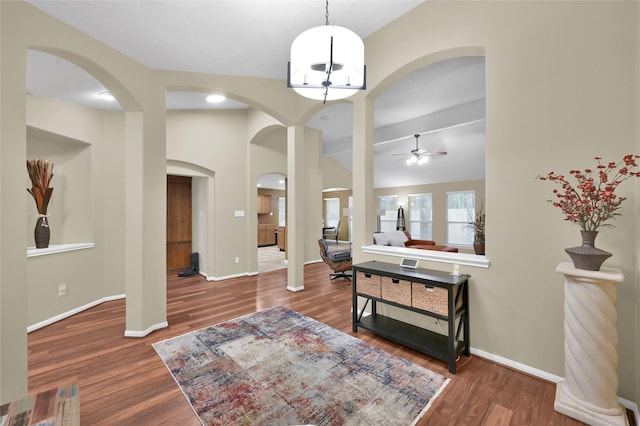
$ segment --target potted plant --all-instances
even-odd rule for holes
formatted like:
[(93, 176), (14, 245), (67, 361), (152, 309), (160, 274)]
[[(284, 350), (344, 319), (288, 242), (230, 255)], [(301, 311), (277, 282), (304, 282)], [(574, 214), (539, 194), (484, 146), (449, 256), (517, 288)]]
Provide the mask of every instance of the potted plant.
[(472, 228), (474, 233), (474, 241), (473, 245), (475, 254), (480, 255), (485, 255), (485, 217), (484, 206), (482, 203), (480, 207), (475, 213), (475, 217), (472, 221), (468, 223), (468, 227)]
[(551, 182), (561, 187), (561, 189), (554, 189), (553, 193), (556, 198), (547, 201), (562, 211), (566, 220), (580, 226), (582, 237), (582, 246), (565, 249), (573, 261), (575, 268), (588, 270), (599, 271), (601, 264), (612, 254), (594, 247), (594, 241), (600, 227), (613, 227), (609, 221), (619, 215), (618, 211), (626, 198), (617, 196), (615, 192), (619, 184), (632, 177), (640, 177), (640, 171), (633, 171), (638, 165), (636, 161), (640, 156), (628, 154), (619, 162), (613, 162), (603, 163), (601, 157), (595, 157), (597, 164), (596, 169), (570, 170), (568, 175), (575, 180), (574, 184), (564, 175), (549, 172), (546, 176), (538, 176), (537, 179)]

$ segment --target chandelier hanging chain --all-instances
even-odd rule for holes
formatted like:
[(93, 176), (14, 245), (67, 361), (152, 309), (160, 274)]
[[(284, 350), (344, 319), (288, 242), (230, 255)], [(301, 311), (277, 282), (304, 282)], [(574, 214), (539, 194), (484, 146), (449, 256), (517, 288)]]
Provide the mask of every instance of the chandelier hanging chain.
[(326, 8), (325, 15), (325, 25), (329, 26), (329, 11), (328, 6), (329, 8), (329, 4), (328, 0), (326, 0), (326, 5), (325, 10)]

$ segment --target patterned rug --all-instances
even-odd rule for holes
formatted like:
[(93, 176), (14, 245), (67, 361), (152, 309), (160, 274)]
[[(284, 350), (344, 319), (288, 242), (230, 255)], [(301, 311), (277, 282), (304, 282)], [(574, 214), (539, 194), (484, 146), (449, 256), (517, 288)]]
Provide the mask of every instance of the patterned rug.
[(298, 424), (331, 425), (411, 425), (420, 418), (449, 381), (446, 377), (385, 352), (349, 335), (282, 306), (278, 306), (157, 343), (153, 345), (204, 425), (293, 425)]
[(35, 394), (31, 394), (21, 399), (0, 406), (0, 426), (80, 426), (79, 403), (79, 388), (77, 383), (73, 382)]

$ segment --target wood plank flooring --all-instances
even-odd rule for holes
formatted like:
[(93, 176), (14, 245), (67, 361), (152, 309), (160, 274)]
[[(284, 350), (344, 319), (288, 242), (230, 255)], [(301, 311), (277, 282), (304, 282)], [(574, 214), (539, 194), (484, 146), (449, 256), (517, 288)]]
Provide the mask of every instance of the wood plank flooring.
[(168, 271), (167, 298), (168, 328), (154, 332), (144, 338), (125, 338), (125, 300), (107, 302), (29, 334), (29, 392), (35, 392), (53, 387), (66, 382), (77, 381), (80, 389), (81, 425), (199, 425), (198, 420), (175, 382), (152, 347), (152, 343), (276, 305), (283, 305), (397, 355), (451, 378), (451, 382), (418, 425), (581, 425), (581, 423), (554, 411), (555, 385), (551, 383), (514, 371), (476, 356), (464, 357), (458, 363), (457, 374), (449, 374), (446, 364), (361, 330), (354, 334), (351, 330), (351, 284), (344, 280), (329, 281), (329, 269), (323, 262), (305, 266), (305, 291), (293, 293), (286, 290), (286, 269), (257, 275), (218, 282), (208, 282), (199, 276), (178, 279), (177, 271)]

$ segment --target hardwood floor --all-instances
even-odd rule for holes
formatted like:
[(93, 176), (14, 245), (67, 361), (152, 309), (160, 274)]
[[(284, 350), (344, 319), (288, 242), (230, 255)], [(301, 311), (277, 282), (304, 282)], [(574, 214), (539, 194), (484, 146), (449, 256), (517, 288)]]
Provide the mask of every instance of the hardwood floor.
[(82, 425), (199, 425), (198, 420), (175, 382), (152, 347), (152, 343), (276, 305), (284, 305), (342, 331), (354, 335), (371, 344), (451, 378), (451, 381), (418, 425), (581, 425), (581, 423), (554, 411), (555, 385), (496, 364), (476, 356), (462, 357), (455, 375), (449, 373), (446, 364), (361, 330), (355, 334), (351, 332), (351, 284), (343, 280), (329, 281), (329, 269), (323, 262), (305, 266), (305, 291), (293, 293), (286, 290), (286, 269), (253, 276), (209, 283), (201, 277), (177, 278), (177, 271), (168, 271), (167, 294), (168, 328), (154, 332), (144, 338), (125, 338), (125, 300), (107, 302), (29, 334), (29, 392), (37, 392), (75, 379), (79, 384)]

